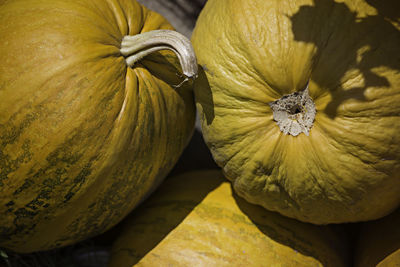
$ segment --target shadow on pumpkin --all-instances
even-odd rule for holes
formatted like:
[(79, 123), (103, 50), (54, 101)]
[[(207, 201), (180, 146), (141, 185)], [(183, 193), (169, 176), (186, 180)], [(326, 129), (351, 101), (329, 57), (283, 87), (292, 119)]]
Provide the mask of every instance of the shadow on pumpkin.
[[(400, 30), (394, 26), (393, 21), (399, 23), (400, 2), (396, 0), (381, 1), (377, 0), (367, 0), (367, 3), (376, 9), (375, 15), (359, 16), (344, 3), (338, 3), (331, 0), (314, 0), (313, 6), (301, 6), (298, 12), (291, 16), (292, 26), (295, 41), (299, 41), (314, 44), (317, 49), (316, 58), (313, 64), (313, 73), (311, 79), (322, 88), (329, 88), (334, 96), (324, 111), (329, 117), (334, 118), (337, 114), (337, 108), (348, 99), (356, 99), (362, 101), (368, 101), (364, 94), (366, 89), (370, 87), (390, 88), (390, 83), (387, 78), (378, 73), (374, 69), (380, 67), (386, 67), (396, 71), (400, 70), (399, 53), (400, 55)], [(346, 89), (341, 86), (343, 79), (349, 79), (345, 76), (349, 70), (357, 70), (364, 83)]]
[(367, 3), (372, 6), (378, 11), (380, 15), (390, 20), (400, 23), (400, 2), (395, 0), (366, 0)]
[(187, 89), (191, 90), (194, 81), (190, 79), (184, 82), (185, 78), (182, 71), (178, 57), (172, 52), (168, 50), (160, 50), (162, 51), (152, 53), (152, 54), (145, 57), (137, 66), (143, 66), (155, 77), (161, 80), (170, 85), (179, 93), (187, 90)]
[(199, 93), (196, 94), (196, 104), (199, 104), (202, 110), (203, 111), (199, 113), (203, 114), (204, 118), (203, 119), (207, 125), (211, 124), (215, 117), (213, 96), (209, 82), (205, 72), (206, 70), (202, 67), (199, 64), (199, 70), (198, 77), (195, 82), (195, 91)]
[[(206, 179), (201, 184), (200, 182), (192, 183), (183, 181), (179, 183), (173, 182), (168, 187), (168, 178), (161, 187), (154, 192), (154, 196), (145, 201), (126, 218), (118, 228), (121, 235), (121, 230), (128, 230), (128, 232), (124, 232), (125, 241), (122, 249), (119, 249), (114, 252), (117, 258), (119, 257), (118, 253), (123, 253), (129, 257), (124, 257), (124, 266), (133, 266), (138, 263), (172, 232), (176, 228), (180, 225), (183, 221), (202, 201), (205, 197), (222, 183), (224, 179), (216, 177), (218, 179)], [(191, 192), (183, 197), (178, 192)], [(178, 194), (176, 199), (172, 196)], [(121, 229), (121, 226), (126, 228)], [(202, 178), (200, 176), (195, 178)]]
[(214, 111), (214, 103), (211, 88), (208, 79), (202, 66), (198, 65), (198, 76), (196, 79), (183, 82), (184, 76), (178, 59), (172, 52), (168, 51), (167, 53), (163, 52), (156, 52), (146, 57), (140, 64), (150, 71), (152, 75), (160, 79), (173, 86), (177, 92), (181, 95), (188, 92), (193, 93), (193, 90), (201, 90), (202, 92), (196, 100), (196, 103), (200, 105), (203, 111), (207, 125), (211, 124), (215, 116)]
[(257, 227), (267, 238), (291, 249), (300, 254), (311, 257), (317, 260), (324, 266), (337, 266), (330, 260), (333, 258), (326, 258), (329, 254), (329, 250), (337, 252), (338, 259), (342, 264), (341, 266), (350, 266), (351, 259), (350, 256), (350, 239), (348, 238), (346, 229), (342, 226), (330, 226), (314, 225), (309, 223), (305, 223), (283, 216), (276, 212), (269, 211), (259, 206), (251, 204), (246, 201), (234, 193), (232, 194), (239, 208)]
[(361, 223), (360, 230), (355, 248), (354, 267), (360, 267), (389, 266), (398, 266), (400, 258), (400, 208), (389, 215), (377, 220)]
[[(193, 94), (193, 87), (203, 91), (200, 103), (203, 108), (205, 117), (207, 124), (210, 124), (215, 117), (213, 100), (210, 86), (204, 70), (200, 65), (198, 66), (199, 70), (198, 76), (195, 80), (191, 80), (183, 83), (183, 76), (179, 61), (175, 55), (170, 53), (157, 52), (148, 56), (140, 63), (154, 76), (173, 86), (182, 83), (182, 86), (173, 88), (181, 95), (190, 93)], [(188, 171), (203, 169), (216, 169), (218, 166), (213, 159), (209, 150), (204, 141), (201, 131), (195, 129), (190, 141), (180, 157), (179, 161), (175, 165), (169, 176), (173, 176)]]

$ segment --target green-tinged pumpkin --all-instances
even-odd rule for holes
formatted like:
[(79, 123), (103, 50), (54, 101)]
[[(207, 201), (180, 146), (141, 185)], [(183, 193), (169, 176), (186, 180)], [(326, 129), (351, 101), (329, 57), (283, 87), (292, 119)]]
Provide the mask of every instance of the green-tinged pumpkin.
[(355, 249), (355, 257), (354, 267), (400, 267), (400, 209), (381, 219), (374, 221), (363, 223), (360, 228), (358, 240)]
[[(186, 61), (183, 56), (178, 57), (170, 51), (155, 52), (155, 47), (175, 49), (165, 45), (156, 33), (154, 39), (145, 33), (160, 29), (171, 30), (171, 26), (164, 18), (131, 0), (8, 0), (0, 3), (0, 247), (22, 252), (44, 250), (71, 244), (103, 232), (117, 223), (158, 185), (175, 164), (193, 132), (195, 112), (191, 83), (186, 82), (177, 87), (183, 81), (180, 60)], [(140, 51), (132, 52), (131, 46), (140, 44)], [(143, 39), (125, 39), (127, 35)], [(132, 62), (131, 56), (137, 56), (136, 63)], [(147, 57), (143, 58), (147, 52), (154, 52)]]
[(233, 193), (230, 184), (224, 177), (220, 170), (204, 170), (184, 173), (167, 179), (151, 197), (123, 221), (119, 236), (113, 244), (109, 266), (114, 267), (149, 266), (297, 266), (346, 266), (348, 258), (346, 239), (339, 228), (334, 229), (329, 226), (319, 226), (300, 222), (266, 210), (261, 207), (250, 204)]
[(250, 202), (262, 205), (267, 209), (307, 222), (319, 224), (363, 221), (381, 218), (400, 205), (400, 36), (399, 1), (351, 0), (338, 1), (328, 0), (209, 0), (200, 15), (192, 36), (192, 41), (198, 60), (204, 71), (195, 88), (196, 105), (199, 111), (204, 138), (217, 164), (222, 167), (228, 179), (232, 181), (235, 191)]

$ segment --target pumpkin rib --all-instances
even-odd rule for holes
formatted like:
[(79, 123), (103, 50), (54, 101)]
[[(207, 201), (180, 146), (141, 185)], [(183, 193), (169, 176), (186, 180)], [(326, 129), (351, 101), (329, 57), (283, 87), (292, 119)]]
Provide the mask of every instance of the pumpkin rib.
[[(268, 100), (264, 100), (261, 98), (257, 99), (251, 98), (250, 101), (260, 102), (264, 104), (272, 101), (273, 97), (270, 92), (274, 92), (270, 84), (269, 85), (265, 79), (263, 79), (262, 75), (258, 70), (253, 68), (247, 69), (253, 66), (242, 64), (248, 60), (245, 55), (245, 50), (238, 46), (234, 44), (230, 44), (230, 49), (225, 50), (223, 55), (221, 55), (224, 59), (224, 63), (234, 65), (238, 69), (237, 72), (248, 77), (241, 78), (242, 82), (239, 86), (249, 86), (247, 85), (249, 78), (253, 80), (254, 79), (262, 85), (255, 88), (265, 94)], [(229, 40), (229, 37), (225, 36), (218, 37), (220, 38)], [(230, 75), (229, 73), (222, 73), (221, 76)], [(232, 51), (233, 49), (237, 53), (228, 53)], [(225, 91), (225, 93), (229, 94), (229, 91)], [(237, 83), (241, 81), (236, 80)], [(237, 94), (235, 98), (238, 98)]]
[[(136, 107), (136, 112), (131, 112), (125, 111), (127, 107), (128, 105), (129, 107), (130, 98), (134, 98), (133, 97), (132, 95), (136, 95), (135, 103), (136, 102), (138, 101), (138, 93), (134, 94), (132, 88), (134, 87), (139, 88), (138, 81), (135, 76), (136, 75), (132, 73), (132, 69), (128, 68), (126, 69), (125, 80), (125, 88), (124, 86), (125, 95), (123, 103), (120, 110), (113, 121), (117, 122), (121, 121), (123, 116), (133, 116), (129, 114), (137, 114), (137, 108), (139, 107)], [(133, 117), (133, 123), (131, 124), (136, 124), (137, 117)], [(136, 81), (136, 85), (134, 86), (132, 81), (131, 80), (133, 79)]]
[[(360, 161), (370, 163), (371, 159), (375, 157), (374, 161), (377, 162), (381, 157), (378, 155), (374, 156), (376, 153), (376, 151), (368, 151), (362, 144), (358, 145), (354, 144), (356, 140), (360, 140), (362, 138), (357, 138), (349, 139), (346, 141), (342, 138), (340, 137), (350, 136), (350, 131), (342, 127), (341, 127), (339, 123), (335, 123), (333, 127), (331, 128), (339, 128), (340, 131), (346, 131), (348, 132), (347, 136), (345, 133), (341, 133), (340, 135), (336, 137), (336, 135), (331, 133), (326, 133), (328, 134), (330, 138), (328, 139), (334, 140), (336, 145), (334, 146), (338, 148), (338, 150), (346, 150), (346, 152), (352, 155), (355, 159), (359, 159)], [(363, 139), (369, 139), (371, 144), (373, 144), (374, 138), (368, 136), (364, 136), (365, 132), (361, 132), (363, 133), (359, 133), (362, 135)], [(364, 150), (368, 155), (367, 154), (368, 161), (364, 160), (365, 156), (361, 158), (361, 153), (355, 153), (361, 151), (359, 150)], [(327, 120), (323, 123), (327, 125), (332, 121), (328, 120)], [(355, 151), (351, 149), (353, 147), (357, 147), (357, 151)], [(355, 133), (353, 130), (351, 133), (354, 135)], [(323, 124), (319, 124), (321, 128)], [(341, 144), (341, 147), (337, 147), (340, 144)]]
[[(255, 204), (258, 202), (254, 200), (257, 196), (255, 193), (258, 187), (263, 188), (263, 192), (269, 192), (272, 194), (279, 194), (284, 200), (282, 205), (290, 205), (300, 210), (300, 206), (297, 199), (293, 196), (287, 183), (288, 181), (285, 174), (282, 174), (281, 170), (275, 166), (279, 166), (279, 162), (286, 161), (285, 156), (288, 153), (282, 154), (283, 153), (277, 154), (278, 147), (283, 145), (285, 142), (283, 139), (284, 135), (280, 133), (276, 142), (274, 146), (269, 157), (274, 159), (275, 164), (270, 164), (270, 170), (265, 168), (262, 164), (259, 166), (261, 169), (259, 173), (255, 168), (256, 173), (255, 173), (260, 181), (253, 185), (250, 184), (251, 178), (251, 174), (247, 174), (246, 172), (232, 174), (234, 177), (238, 175), (243, 176), (243, 179), (231, 179), (234, 183), (234, 187), (238, 189), (243, 186), (243, 183), (249, 183), (249, 188), (250, 194), (246, 194), (248, 200)], [(246, 168), (246, 165), (250, 165), (252, 169), (252, 163), (255, 161), (250, 158), (244, 165), (243, 163), (243, 168)], [(243, 194), (242, 190), (237, 190), (240, 196)], [(230, 165), (226, 164), (223, 167), (228, 169)], [(260, 178), (265, 177), (264, 180)], [(263, 158), (267, 158), (264, 155)], [(229, 177), (229, 174), (226, 175)], [(260, 183), (261, 185), (257, 184)]]
[[(350, 150), (348, 150), (347, 153), (351, 155), (352, 155), (353, 159), (363, 164), (363, 165), (367, 165), (364, 167), (371, 167), (377, 170), (374, 166), (369, 164), (371, 162), (366, 161), (359, 157), (360, 156), (356, 154)], [(337, 141), (336, 141), (334, 146), (336, 151), (340, 151), (344, 148), (341, 147), (338, 147), (339, 142)], [(330, 136), (329, 137), (325, 137), (326, 140), (334, 140), (333, 136), (332, 135), (325, 132), (326, 136)], [(350, 172), (352, 171), (351, 167), (348, 167), (348, 171)], [(333, 167), (329, 167), (328, 169), (333, 169)], [(383, 173), (387, 175), (390, 173)], [(371, 153), (370, 155), (372, 156), (373, 154)], [(331, 142), (330, 142), (331, 144), (333, 143)], [(320, 130), (322, 129), (321, 127)], [(381, 172), (380, 170), (379, 172)], [(338, 178), (340, 178), (339, 176)]]
[[(223, 62), (219, 63), (228, 66), (228, 65), (234, 67), (235, 65), (238, 70), (237, 73), (243, 76), (244, 72), (248, 77), (240, 77), (241, 82), (240, 86), (250, 87), (253, 85), (247, 85), (251, 80), (248, 78), (255, 79), (266, 86), (258, 86), (257, 84), (257, 89), (264, 93), (267, 98), (266, 100), (261, 100), (261, 98), (253, 99), (251, 95), (247, 94), (248, 95), (243, 94), (239, 91), (237, 91), (237, 97), (241, 95), (252, 100), (256, 101), (260, 101), (263, 103), (267, 103), (273, 100), (276, 94), (272, 88), (262, 76), (252, 72), (244, 71), (243, 68), (247, 67), (240, 61), (247, 61), (247, 57), (241, 55), (243, 51), (234, 41), (230, 41), (236, 36), (230, 34), (230, 32), (222, 32), (220, 36), (215, 36), (215, 33), (209, 29), (204, 29), (204, 33), (211, 37), (212, 36), (218, 41), (222, 40), (226, 40), (226, 43), (229, 47), (229, 49), (220, 50), (217, 58)], [(231, 73), (224, 72), (224, 68), (222, 68), (213, 70), (212, 76), (216, 76), (227, 77), (231, 76)], [(231, 7), (227, 7), (226, 13), (230, 14), (235, 15), (235, 10), (232, 10)], [(228, 21), (223, 21), (224, 17), (220, 17), (221, 21), (220, 23), (231, 23)], [(203, 64), (202, 67), (207, 71), (207, 64)], [(227, 90), (223, 92), (228, 94), (231, 92)], [(235, 84), (240, 81), (234, 80)], [(230, 19), (227, 16), (226, 19)], [(235, 53), (231, 51), (237, 51)], [(272, 90), (267, 90), (269, 88)]]
[[(121, 1), (111, 0), (105, 0), (113, 14), (113, 16), (118, 26), (119, 32), (121, 34), (120, 38), (121, 37), (125, 35), (128, 34), (129, 30), (128, 17), (121, 5)], [(132, 4), (137, 4), (137, 2), (132, 0)]]
[[(162, 52), (147, 57), (157, 59), (157, 64), (149, 64), (144, 60), (134, 68), (127, 67), (124, 58), (120, 53), (121, 30), (134, 31), (147, 31), (172, 28), (162, 17), (144, 9), (135, 1), (115, 0), (88, 1), (70, 0), (20, 0), (1, 3), (0, 8), (0, 37), (7, 38), (8, 42), (0, 42), (0, 98), (5, 99), (0, 107), (0, 189), (2, 197), (0, 201), (0, 246), (20, 253), (46, 250), (71, 244), (103, 232), (117, 223), (155, 189), (175, 164), (193, 132), (195, 113), (193, 99), (192, 84), (188, 83), (175, 90), (173, 86), (175, 81), (181, 81), (175, 73), (180, 73), (178, 60), (174, 54)], [(148, 68), (140, 78), (134, 70), (138, 68)], [(118, 13), (118, 6), (124, 13)], [(172, 121), (175, 127), (168, 127)]]
[[(399, 110), (399, 72), (398, 57), (399, 46), (394, 45), (400, 40), (399, 27), (386, 19), (386, 12), (395, 0), (382, 4), (379, 11), (369, 0), (341, 1), (271, 0), (267, 1), (229, 0), (224, 1), (208, 0), (197, 21), (192, 37), (199, 64), (204, 67), (205, 81), (195, 85), (196, 104), (199, 109), (203, 136), (216, 162), (235, 184), (235, 191), (250, 201), (293, 218), (317, 224), (353, 222), (376, 219), (390, 212), (399, 202), (399, 181), (397, 175), (400, 159)], [(295, 137), (285, 135), (278, 139), (264, 139), (262, 128), (270, 130), (269, 137), (280, 133), (280, 126), (293, 127), (291, 120), (279, 125), (274, 120), (256, 99), (266, 99), (262, 87), (274, 89), (278, 99), (298, 91), (309, 81), (309, 93), (316, 107), (316, 116), (308, 137), (300, 133)], [(287, 206), (287, 196), (283, 196), (283, 192), (287, 192), (301, 208)], [(267, 188), (270, 181), (278, 182), (279, 186)], [(259, 123), (254, 117), (262, 119), (264, 115), (265, 123)], [(270, 154), (278, 147), (278, 156)], [(280, 118), (285, 119), (285, 114), (279, 113)], [(260, 75), (263, 81), (257, 80)]]
[(291, 266), (295, 265), (304, 266), (346, 266), (348, 259), (346, 240), (340, 230), (336, 231), (330, 226), (318, 226), (299, 222), (265, 210), (258, 206), (247, 203), (233, 192), (230, 184), (221, 180), (221, 172), (217, 170), (204, 170), (196, 172), (191, 172), (168, 178), (156, 193), (152, 196), (139, 208), (140, 212), (130, 215), (123, 223), (122, 231), (113, 243), (111, 254), (110, 266), (151, 266), (155, 265), (198, 266), (267, 266), (284, 265)]

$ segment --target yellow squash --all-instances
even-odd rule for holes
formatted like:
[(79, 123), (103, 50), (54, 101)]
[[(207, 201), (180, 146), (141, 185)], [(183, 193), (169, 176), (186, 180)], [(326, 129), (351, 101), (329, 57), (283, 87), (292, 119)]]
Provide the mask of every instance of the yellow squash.
[(209, 0), (201, 13), (192, 36), (192, 40), (198, 60), (204, 71), (195, 89), (196, 104), (200, 112), (204, 138), (215, 160), (223, 169), (227, 178), (232, 181), (235, 191), (250, 202), (259, 204), (270, 210), (304, 221), (320, 224), (362, 221), (379, 218), (394, 210), (400, 203), (400, 36), (399, 1), (347, 0), (342, 1), (324, 0)]
[[(171, 30), (171, 25), (159, 15), (130, 0), (9, 0), (0, 2), (0, 246), (20, 252), (28, 252), (64, 246), (103, 232), (118, 222), (154, 189), (159, 184), (176, 162), (192, 133), (194, 124), (195, 109), (190, 82), (181, 83), (195, 75), (197, 65), (189, 41)], [(176, 50), (176, 55), (170, 51), (156, 51), (162, 49)]]
[(354, 264), (355, 267), (400, 267), (400, 209), (381, 219), (375, 221), (362, 223), (357, 244), (355, 249)]
[(333, 229), (329, 226), (318, 226), (297, 221), (266, 210), (261, 207), (250, 204), (233, 193), (229, 182), (224, 179), (222, 172), (218, 170), (205, 170), (185, 173), (174, 177), (168, 178), (158, 190), (123, 222), (121, 231), (112, 248), (109, 267), (154, 266), (214, 266), (218, 267), (227, 266), (294, 266), (303, 267), (318, 266), (335, 267), (346, 266), (348, 258), (346, 239), (340, 228)]

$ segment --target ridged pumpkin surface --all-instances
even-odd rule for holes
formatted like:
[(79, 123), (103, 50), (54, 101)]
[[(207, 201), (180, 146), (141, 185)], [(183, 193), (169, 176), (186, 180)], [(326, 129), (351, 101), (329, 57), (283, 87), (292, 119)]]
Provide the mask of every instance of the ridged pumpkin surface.
[(360, 230), (357, 245), (355, 249), (355, 257), (354, 267), (400, 267), (400, 209), (381, 219), (375, 221), (363, 223)]
[[(313, 0), (209, 0), (201, 13), (192, 36), (192, 40), (198, 59), (199, 64), (203, 66), (204, 74), (195, 89), (196, 104), (201, 114), (203, 136), (216, 162), (220, 165), (238, 193), (250, 202), (262, 205), (266, 208), (300, 220), (319, 224), (361, 221), (379, 218), (394, 210), (400, 203), (400, 41), (399, 2), (395, 0), (383, 1), (347, 0), (343, 1)], [(308, 93), (315, 105), (316, 115), (308, 136), (304, 132), (296, 136), (284, 133), (277, 124), (270, 104), (288, 95), (305, 90), (308, 84)]]
[(167, 179), (159, 189), (124, 221), (122, 231), (113, 245), (109, 267), (154, 266), (306, 266), (346, 266), (347, 258), (347, 247), (340, 229), (333, 229), (328, 226), (318, 226), (304, 223), (284, 217), (277, 213), (267, 211), (261, 207), (250, 204), (233, 193), (229, 182), (224, 179), (220, 170), (189, 172)]
[(178, 89), (171, 86), (181, 83), (179, 63), (172, 51), (149, 56), (132, 68), (128, 68), (119, 50), (123, 36), (137, 34), (157, 29), (171, 29), (171, 25), (161, 16), (142, 7), (134, 0), (17, 0), (2, 2), (0, 8), (0, 246), (20, 252), (26, 252), (48, 249), (73, 243), (104, 231), (118, 222), (143, 199), (165, 176), (174, 165), (192, 133), (195, 117), (193, 95), (189, 87), (185, 85)]

